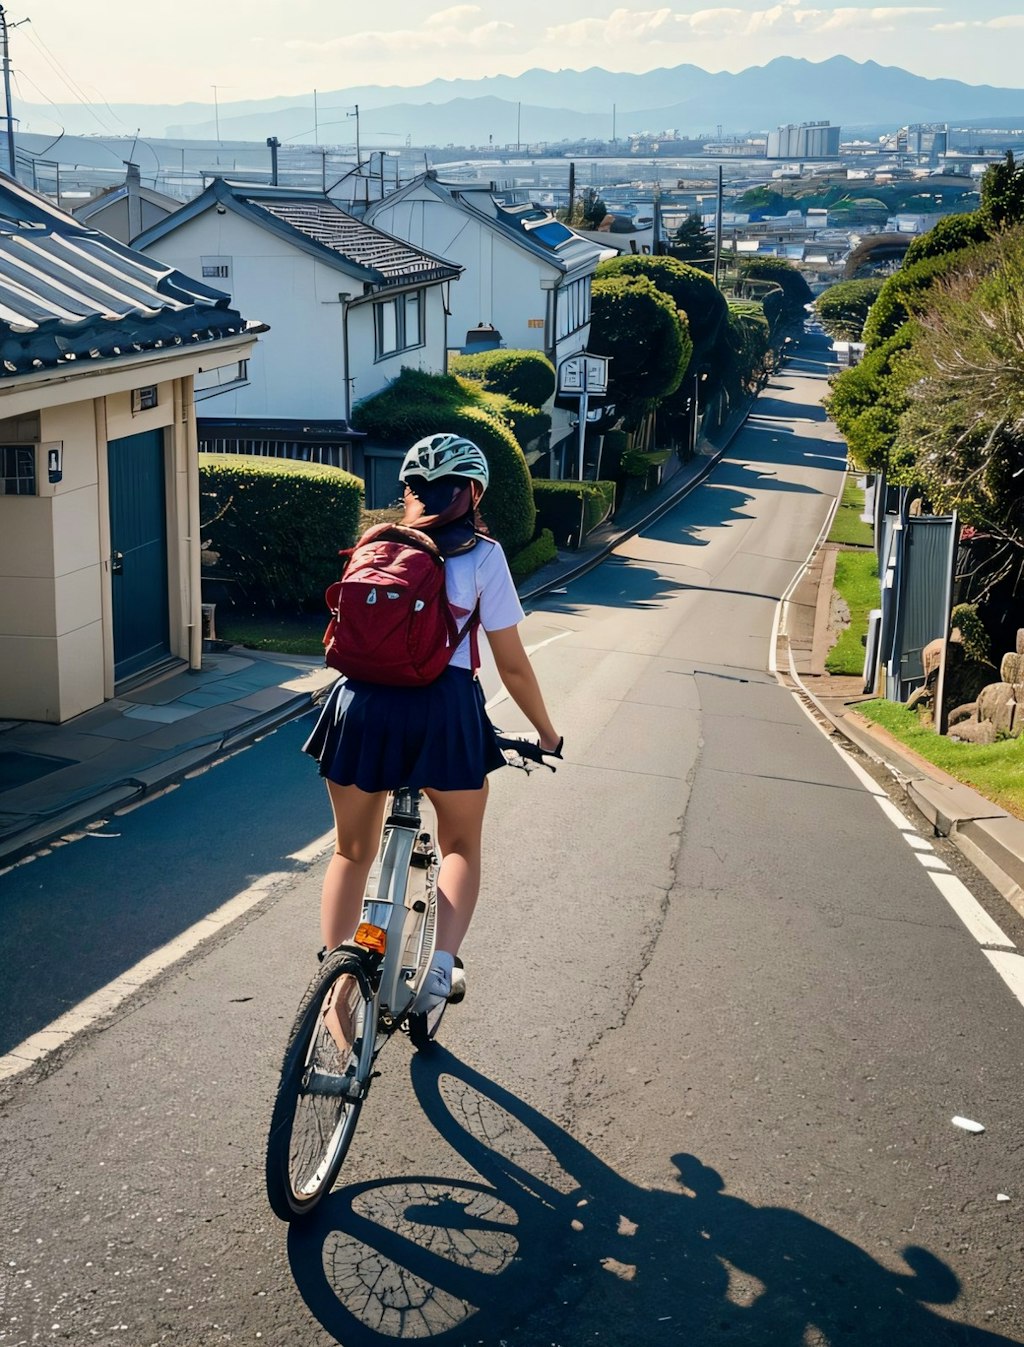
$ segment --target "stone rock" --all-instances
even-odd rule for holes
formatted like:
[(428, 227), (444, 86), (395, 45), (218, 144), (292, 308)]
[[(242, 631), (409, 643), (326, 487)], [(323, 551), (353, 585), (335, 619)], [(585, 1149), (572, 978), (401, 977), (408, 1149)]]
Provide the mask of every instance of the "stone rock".
[(1024, 684), (1024, 653), (1008, 653), (1003, 656), (1000, 667), (1000, 678), (1004, 683), (1013, 684)]
[(924, 707), (930, 707), (933, 701), (933, 692), (931, 687), (924, 685), (914, 690), (906, 702), (907, 709), (912, 710)]
[(965, 722), (978, 720), (978, 703), (974, 701), (958, 706), (949, 712), (947, 718), (947, 725), (951, 727), (959, 725)]
[(1001, 682), (987, 684), (977, 696), (979, 718), (983, 720), (992, 718), (996, 709), (1016, 701), (1013, 684)]
[(986, 745), (995, 743), (997, 739), (997, 731), (995, 726), (990, 720), (968, 721), (958, 724), (948, 732), (948, 738), (970, 743)]
[(940, 638), (926, 644), (922, 650), (922, 659), (923, 669), (926, 680), (933, 673), (938, 670), (942, 655), (944, 643)]
[(1017, 630), (1016, 641), (1016, 653), (1019, 655), (1024, 655), (1024, 628)]

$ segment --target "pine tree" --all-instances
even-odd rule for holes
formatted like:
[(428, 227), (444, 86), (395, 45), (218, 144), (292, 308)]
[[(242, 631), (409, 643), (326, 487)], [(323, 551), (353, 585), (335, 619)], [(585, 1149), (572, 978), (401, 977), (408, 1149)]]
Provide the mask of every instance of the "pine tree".
[(680, 224), (671, 240), (673, 257), (681, 261), (710, 261), (714, 255), (714, 243), (698, 214), (691, 214)]

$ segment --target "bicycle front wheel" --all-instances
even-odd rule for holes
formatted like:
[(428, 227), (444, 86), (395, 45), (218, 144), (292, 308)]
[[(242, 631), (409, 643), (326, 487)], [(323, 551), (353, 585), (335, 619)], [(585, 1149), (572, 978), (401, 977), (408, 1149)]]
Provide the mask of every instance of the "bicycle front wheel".
[(302, 999), (286, 1050), (267, 1143), (266, 1180), (269, 1203), (279, 1218), (288, 1222), (309, 1213), (331, 1189), (351, 1143), (372, 1065), (374, 1026), (372, 990), (361, 958), (346, 949), (328, 954)]

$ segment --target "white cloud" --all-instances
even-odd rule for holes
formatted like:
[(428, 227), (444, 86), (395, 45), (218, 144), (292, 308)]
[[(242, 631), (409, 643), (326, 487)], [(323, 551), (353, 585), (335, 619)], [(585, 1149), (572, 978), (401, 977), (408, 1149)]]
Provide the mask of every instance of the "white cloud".
[(960, 21), (948, 23), (937, 23), (931, 26), (931, 32), (959, 32), (967, 30), (1000, 30), (1024, 27), (1024, 15), (1017, 14), (997, 17), (989, 20), (980, 20)]
[(937, 7), (872, 6), (831, 9), (804, 7), (800, 0), (785, 0), (761, 9), (747, 10), (732, 6), (682, 12), (664, 8), (653, 10), (616, 9), (606, 18), (592, 17), (548, 28), (543, 36), (545, 44), (618, 48), (664, 42), (682, 43), (691, 39), (727, 41), (761, 36), (808, 35), (854, 30), (889, 31), (904, 25), (919, 25), (944, 10)]

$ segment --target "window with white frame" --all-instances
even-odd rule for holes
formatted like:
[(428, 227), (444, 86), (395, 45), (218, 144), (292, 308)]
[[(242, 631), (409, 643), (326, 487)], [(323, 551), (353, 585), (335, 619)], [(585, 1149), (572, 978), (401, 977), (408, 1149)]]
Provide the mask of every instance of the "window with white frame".
[(589, 324), (591, 315), (591, 277), (589, 276), (571, 282), (559, 289), (558, 293), (556, 328), (556, 338), (560, 339)]
[(377, 360), (424, 344), (424, 290), (416, 290), (374, 303), (375, 344)]

